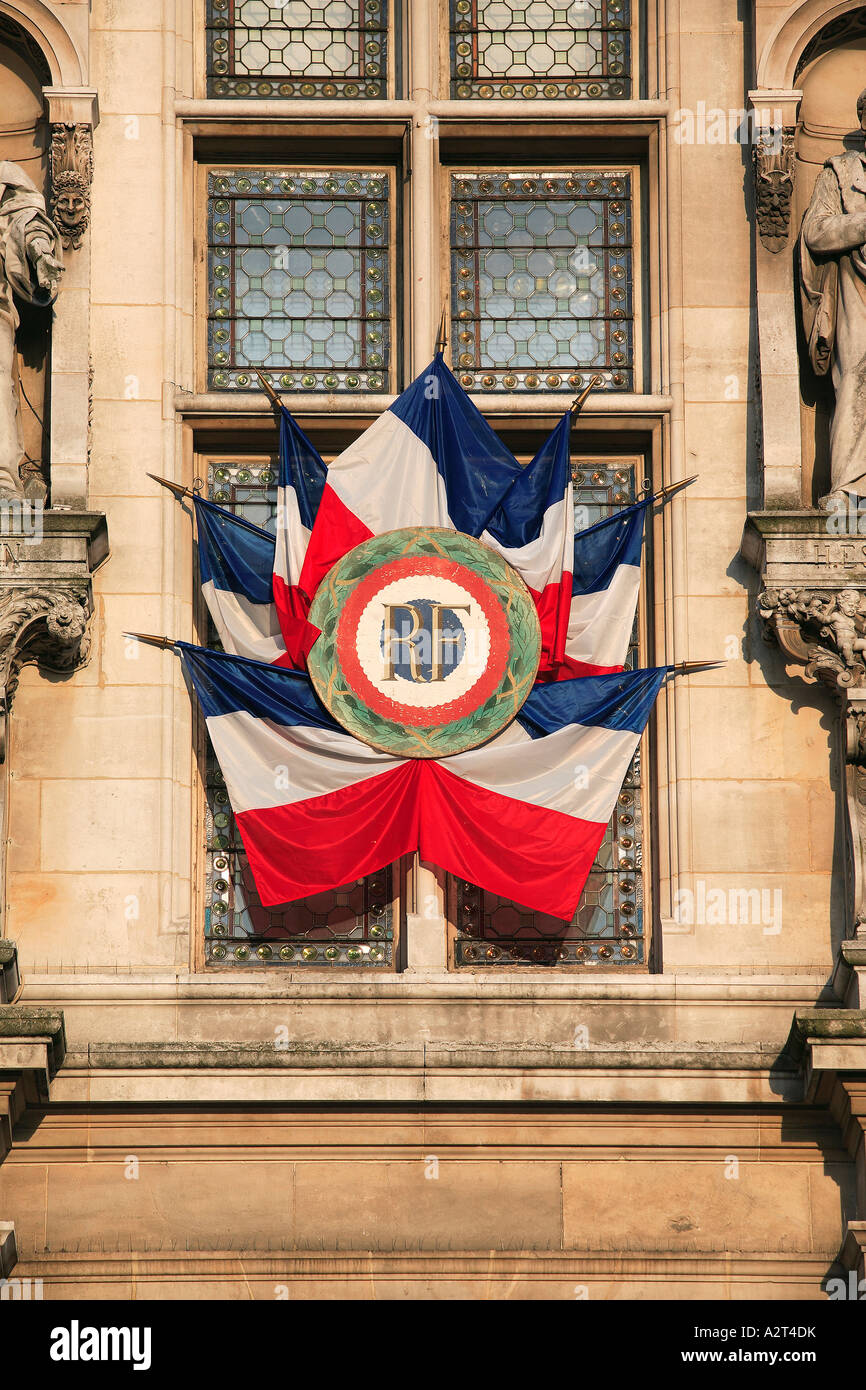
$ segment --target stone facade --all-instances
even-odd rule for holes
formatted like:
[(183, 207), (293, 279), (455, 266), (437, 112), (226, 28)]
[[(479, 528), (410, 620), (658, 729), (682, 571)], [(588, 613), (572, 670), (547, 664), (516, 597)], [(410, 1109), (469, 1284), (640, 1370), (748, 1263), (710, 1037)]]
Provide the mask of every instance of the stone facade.
[[(67, 250), (44, 384), (50, 500), (40, 545), (14, 544), (16, 570), (0, 569), (0, 627), (11, 706), (5, 774), (5, 912), (0, 964), (0, 1271), (43, 1281), (45, 1297), (256, 1298), (485, 1298), (657, 1298), (822, 1298), (827, 1278), (851, 1268), (866, 1275), (866, 951), (863, 898), (864, 654), (856, 645), (866, 541), (832, 532), (816, 501), (828, 490), (827, 399), (798, 357), (794, 246), (816, 173), (852, 128), (865, 42), (855, 24), (825, 33), (848, 9), (825, 0), (657, 4), (637, 41), (646, 50), (644, 88), (625, 98), (467, 100), (449, 95), (446, 3), (413, 0), (403, 91), (346, 105), (334, 97), (207, 98), (203, 0), (166, 7), (116, 0), (0, 0), (0, 17), (22, 28), (45, 59), (34, 143)], [(197, 724), (175, 657), (126, 638), (129, 629), (201, 640), (189, 516), (148, 474), (192, 484), (213, 455), (273, 452), (273, 414), (260, 392), (207, 390), (202, 303), (202, 169), (247, 148), (279, 160), (291, 144), (318, 165), (346, 157), (347, 140), (360, 157), (406, 169), (403, 382), (428, 363), (448, 285), (439, 217), (443, 170), (470, 141), (481, 166), (628, 162), (641, 172), (641, 359), (635, 391), (592, 393), (580, 419), (591, 447), (640, 455), (656, 486), (700, 476), (654, 516), (645, 664), (724, 657), (723, 667), (682, 676), (662, 694), (647, 743), (649, 966), (451, 968), (443, 880), (429, 867), (410, 869), (400, 905), (400, 952), (393, 972), (203, 966), (203, 796)], [(327, 454), (364, 429), (392, 397), (300, 392), (291, 407)], [(553, 426), (564, 398), (534, 393), (478, 401), (511, 443)], [(82, 627), (64, 647), (50, 614), (78, 604)], [(3, 616), (19, 602), (28, 612), (6, 640)], [(757, 125), (779, 127), (779, 142), (751, 138)], [(843, 590), (856, 591), (848, 628)]]

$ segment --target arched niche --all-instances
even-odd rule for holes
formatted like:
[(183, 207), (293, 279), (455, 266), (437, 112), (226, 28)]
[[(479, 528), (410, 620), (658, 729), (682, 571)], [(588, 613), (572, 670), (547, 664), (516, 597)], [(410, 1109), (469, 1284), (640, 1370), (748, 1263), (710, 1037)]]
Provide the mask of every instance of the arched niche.
[(807, 59), (812, 46), (819, 44), (822, 36), (836, 47), (836, 36), (847, 24), (851, 13), (863, 8), (857, 0), (839, 0), (828, 5), (827, 0), (804, 0), (794, 5), (779, 18), (764, 44), (757, 63), (757, 89), (774, 91), (788, 91), (798, 87), (797, 74), (805, 55)]
[[(8, 15), (0, 10), (0, 160), (20, 166), (49, 203), (48, 154), (51, 136), (45, 113), (43, 87), (51, 82), (51, 70), (47, 58), (30, 33)], [(48, 382), (52, 311), (28, 307), (21, 317), (15, 340), (19, 414), (24, 453), (20, 474), (28, 495), (44, 497), (47, 493), (49, 440), (47, 428)]]
[(58, 15), (41, 0), (0, 0), (0, 23), (5, 18), (22, 31), (34, 50), (39, 53), (47, 76), (43, 85), (70, 88), (84, 87), (87, 81), (86, 62), (76, 42)]
[[(833, 18), (816, 31), (803, 47), (794, 66), (793, 81), (802, 93), (795, 142), (795, 172), (792, 208), (792, 234), (797, 235), (819, 172), (827, 159), (846, 149), (863, 150), (863, 140), (856, 117), (856, 98), (866, 86), (866, 6), (860, 4)], [(830, 489), (829, 432), (833, 399), (829, 380), (817, 381), (806, 364), (801, 369), (801, 412), (804, 497), (813, 504)], [(801, 363), (805, 363), (805, 352), (800, 352)]]

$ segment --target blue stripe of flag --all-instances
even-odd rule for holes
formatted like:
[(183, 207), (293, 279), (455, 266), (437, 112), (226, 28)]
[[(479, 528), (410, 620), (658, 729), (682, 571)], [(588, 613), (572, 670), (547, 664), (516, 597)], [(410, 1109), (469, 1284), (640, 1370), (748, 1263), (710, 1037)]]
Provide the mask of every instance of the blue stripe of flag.
[(240, 594), (253, 603), (272, 603), (271, 581), (275, 552), (275, 539), (269, 533), (203, 498), (195, 497), (199, 563), (202, 584), (212, 580), (215, 588)]
[(492, 537), (505, 548), (523, 547), (540, 537), (545, 512), (565, 496), (570, 477), (570, 449), (571, 415), (570, 410), (563, 417), (534, 458), (511, 485), (487, 527)]
[(577, 594), (594, 593), (608, 588), (617, 569), (623, 564), (640, 566), (646, 510), (652, 500), (651, 496), (638, 503), (615, 513), (592, 526), (575, 534), (572, 593)]
[(517, 716), (518, 721), (533, 740), (572, 724), (641, 732), (645, 726), (659, 690), (668, 672), (668, 666), (589, 677), (579, 677), (534, 687)]
[(523, 470), (511, 452), (500, 440), (445, 364), (439, 352), (432, 363), (401, 395), (389, 408), (430, 450), (445, 484), (449, 516), (457, 530), (477, 538), (486, 528), (508, 489)]
[(296, 495), (301, 523), (307, 530), (312, 530), (327, 476), (327, 468), (319, 453), (285, 406), (281, 406), (279, 438), (279, 487), (293, 489)]
[(304, 725), (345, 733), (320, 703), (307, 674), (254, 661), (182, 642), (175, 643), (192, 682), (206, 718), (243, 710), (261, 719), (284, 725)]

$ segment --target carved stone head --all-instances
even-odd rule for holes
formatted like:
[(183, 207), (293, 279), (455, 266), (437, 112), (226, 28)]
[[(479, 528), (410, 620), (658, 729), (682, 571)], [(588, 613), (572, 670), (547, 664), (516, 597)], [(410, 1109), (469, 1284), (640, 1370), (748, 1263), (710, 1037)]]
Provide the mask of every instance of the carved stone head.
[(75, 170), (62, 170), (54, 174), (52, 197), (52, 214), (65, 246), (78, 247), (89, 223), (90, 209), (90, 186), (88, 178), (82, 173)]
[(837, 605), (839, 609), (845, 616), (854, 617), (858, 612), (860, 600), (860, 593), (856, 590), (847, 588), (840, 591), (837, 596)]
[(45, 617), (49, 636), (63, 647), (71, 647), (80, 641), (86, 631), (87, 621), (87, 610), (80, 600), (76, 601), (63, 596), (59, 596)]

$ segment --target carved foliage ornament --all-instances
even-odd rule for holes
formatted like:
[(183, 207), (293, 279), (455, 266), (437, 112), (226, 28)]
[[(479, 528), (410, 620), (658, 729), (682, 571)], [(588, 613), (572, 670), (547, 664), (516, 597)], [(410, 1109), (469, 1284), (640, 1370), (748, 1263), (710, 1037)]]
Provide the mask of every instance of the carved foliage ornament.
[(78, 249), (89, 224), (91, 212), (91, 189), (93, 173), (92, 127), (85, 123), (56, 123), (51, 126), (50, 169), (52, 218), (60, 231), (64, 247)]
[(794, 130), (775, 126), (764, 130), (760, 128), (756, 133), (753, 149), (757, 222), (762, 244), (775, 254), (786, 245), (790, 226), (791, 206), (794, 183)]
[(789, 658), (806, 666), (806, 676), (819, 678), (832, 687), (843, 689), (866, 684), (866, 596), (853, 588), (830, 591), (785, 588), (777, 590), (767, 590), (758, 596), (757, 609), (771, 639), (775, 639)]

